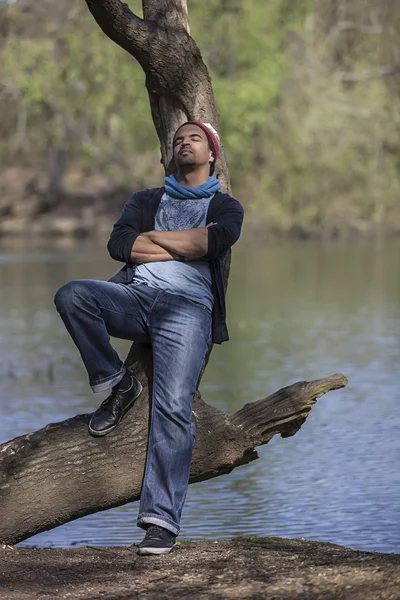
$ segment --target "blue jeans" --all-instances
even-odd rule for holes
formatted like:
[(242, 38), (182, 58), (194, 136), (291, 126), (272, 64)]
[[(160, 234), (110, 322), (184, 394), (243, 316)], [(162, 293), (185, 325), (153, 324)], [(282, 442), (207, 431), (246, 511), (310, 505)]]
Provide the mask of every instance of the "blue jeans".
[(179, 534), (181, 513), (186, 496), (192, 455), (195, 439), (195, 424), (191, 422), (192, 403), (204, 359), (211, 343), (211, 313), (205, 306), (180, 296), (151, 288), (143, 284), (120, 284), (102, 281), (83, 279), (69, 282), (60, 288), (55, 297), (55, 305), (80, 353), (89, 376), (89, 382), (94, 392), (103, 391), (117, 384), (125, 373), (125, 366), (110, 342), (110, 336), (140, 342), (151, 342), (153, 354), (153, 391), (148, 449), (138, 517), (138, 526), (144, 528), (149, 524), (161, 525), (174, 533)]

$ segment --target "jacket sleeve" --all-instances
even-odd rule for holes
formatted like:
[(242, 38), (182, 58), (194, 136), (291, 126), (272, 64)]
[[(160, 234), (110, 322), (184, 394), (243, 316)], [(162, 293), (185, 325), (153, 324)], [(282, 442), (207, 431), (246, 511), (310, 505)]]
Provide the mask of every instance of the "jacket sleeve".
[(208, 252), (203, 258), (209, 260), (216, 258), (224, 253), (239, 239), (244, 216), (244, 211), (242, 205), (236, 200), (228, 196), (213, 217), (213, 221), (217, 223), (208, 228)]
[(143, 223), (143, 216), (142, 205), (139, 192), (136, 192), (125, 204), (122, 213), (120, 217), (113, 227), (107, 246), (110, 256), (114, 259), (126, 263), (131, 263), (131, 253), (132, 247), (136, 239), (142, 231)]

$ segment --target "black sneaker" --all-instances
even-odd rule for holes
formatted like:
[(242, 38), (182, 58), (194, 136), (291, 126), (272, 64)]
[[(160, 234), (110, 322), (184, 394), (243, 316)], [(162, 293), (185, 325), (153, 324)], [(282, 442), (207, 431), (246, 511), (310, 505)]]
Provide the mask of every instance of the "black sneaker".
[(156, 525), (150, 525), (146, 532), (145, 538), (143, 540), (139, 545), (138, 550), (138, 554), (143, 555), (155, 555), (169, 553), (176, 543), (176, 535), (164, 528)]
[(116, 428), (126, 411), (131, 407), (142, 391), (142, 384), (131, 374), (131, 385), (125, 390), (120, 390), (117, 385), (110, 394), (102, 403), (92, 416), (89, 423), (89, 432), (95, 436), (103, 436), (109, 433)]

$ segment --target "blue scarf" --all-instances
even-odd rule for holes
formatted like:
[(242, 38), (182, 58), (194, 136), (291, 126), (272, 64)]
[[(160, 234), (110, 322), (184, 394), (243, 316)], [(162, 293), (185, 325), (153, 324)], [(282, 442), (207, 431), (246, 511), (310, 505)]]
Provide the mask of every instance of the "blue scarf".
[(217, 178), (210, 176), (208, 181), (195, 188), (184, 186), (179, 183), (173, 174), (165, 178), (165, 188), (168, 195), (173, 198), (178, 199), (199, 199), (209, 197), (211, 196), (221, 189), (220, 183)]

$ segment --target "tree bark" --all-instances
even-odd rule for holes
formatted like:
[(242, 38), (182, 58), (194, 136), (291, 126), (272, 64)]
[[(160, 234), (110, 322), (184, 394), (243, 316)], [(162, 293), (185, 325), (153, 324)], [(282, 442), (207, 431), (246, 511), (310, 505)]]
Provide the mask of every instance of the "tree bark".
[[(91, 415), (79, 415), (60, 423), (50, 424), (37, 432), (19, 437), (0, 446), (0, 502), (2, 509), (0, 524), (0, 542), (14, 544), (34, 535), (80, 517), (139, 499), (145, 462), (148, 433), (148, 406), (150, 373), (146, 373), (142, 365), (151, 364), (151, 349), (147, 347), (147, 361), (133, 366), (144, 386), (143, 393), (115, 431), (103, 438), (94, 438), (88, 435), (87, 425)], [(197, 391), (193, 406), (193, 416), (198, 430), (191, 469), (190, 484), (231, 472), (237, 466), (246, 464), (258, 458), (254, 447), (268, 443), (275, 433), (287, 437), (295, 434), (306, 419), (316, 399), (331, 390), (346, 386), (347, 380), (341, 373), (327, 378), (310, 382), (300, 382), (284, 388), (264, 399), (248, 404), (231, 416), (206, 404)]]
[[(144, 19), (136, 16), (126, 5), (117, 0), (85, 0), (92, 14), (103, 31), (115, 42), (127, 51), (139, 62), (145, 73), (153, 121), (160, 141), (161, 153), (161, 161), (167, 173), (172, 171), (172, 137), (178, 126), (187, 120), (193, 119), (212, 123), (219, 132), (219, 114), (216, 106), (210, 77), (197, 45), (189, 33), (189, 27), (186, 0), (142, 0)], [(216, 165), (215, 175), (220, 179), (222, 187), (229, 192), (231, 187), (222, 143), (220, 155)]]

